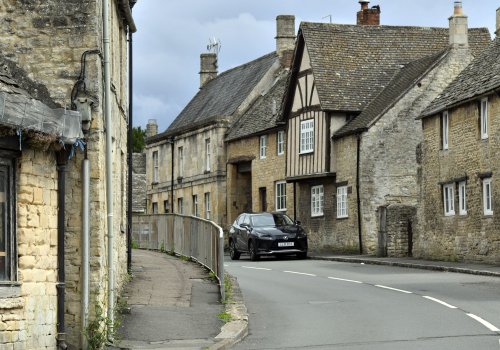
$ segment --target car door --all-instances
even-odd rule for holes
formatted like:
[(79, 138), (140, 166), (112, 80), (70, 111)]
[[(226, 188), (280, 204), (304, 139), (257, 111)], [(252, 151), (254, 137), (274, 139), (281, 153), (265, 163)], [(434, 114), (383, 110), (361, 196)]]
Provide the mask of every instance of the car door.
[(241, 226), (242, 222), (243, 223), (246, 216), (245, 214), (241, 214), (235, 222), (235, 228), (234, 228), (236, 236), (236, 246), (237, 250), (243, 251), (247, 249), (247, 248), (244, 236), (246, 234), (244, 229)]

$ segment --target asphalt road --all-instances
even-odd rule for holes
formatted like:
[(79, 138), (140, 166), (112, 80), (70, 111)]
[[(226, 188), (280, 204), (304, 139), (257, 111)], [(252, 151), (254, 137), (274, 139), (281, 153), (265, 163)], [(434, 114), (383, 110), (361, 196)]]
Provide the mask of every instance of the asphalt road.
[(406, 350), (489, 349), (500, 350), (500, 278), (392, 267), (310, 260), (284, 260), (264, 259), (254, 263), (243, 256), (239, 261), (226, 261), (226, 270), (238, 279), (249, 314), (249, 335), (233, 348), (238, 350), (259, 349), (307, 349)]

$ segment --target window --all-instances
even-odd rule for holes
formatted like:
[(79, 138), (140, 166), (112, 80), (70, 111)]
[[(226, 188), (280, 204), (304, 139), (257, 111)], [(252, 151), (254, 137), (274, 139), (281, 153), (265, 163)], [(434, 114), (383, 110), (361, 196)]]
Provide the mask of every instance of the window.
[(484, 215), (493, 215), (492, 200), (492, 182), (491, 178), (487, 178), (483, 179), (483, 203)]
[(285, 211), (286, 209), (286, 182), (284, 181), (280, 181), (276, 183), (276, 197), (275, 201), (276, 205), (276, 210), (279, 211)]
[(481, 99), (480, 117), (481, 129), (481, 139), (487, 139), (488, 137), (488, 98), (485, 98)]
[(0, 157), (0, 282), (5, 282), (14, 281), (16, 277), (15, 269), (17, 264), (16, 256), (15, 227), (15, 192), (14, 188), (15, 174), (15, 168), (14, 160), (6, 158)]
[(337, 218), (344, 218), (348, 217), (347, 193), (348, 192), (347, 187), (348, 186), (339, 186), (341, 187), (337, 187)]
[(459, 183), (459, 214), (462, 215), (467, 215), (467, 205), (466, 186), (466, 182), (464, 181)]
[(158, 151), (154, 151), (152, 156), (153, 162), (153, 180), (152, 178), (153, 183), (158, 183), (159, 179), (159, 166), (158, 161), (159, 163), (158, 156)]
[(210, 193), (208, 192), (204, 194), (205, 212), (205, 217), (208, 221), (209, 220), (211, 219), (210, 200)]
[(164, 200), (164, 211), (165, 213), (169, 213), (169, 204), (168, 200)]
[(195, 216), (199, 216), (198, 205), (198, 197), (197, 195), (193, 195), (193, 215)]
[(284, 131), (278, 131), (277, 136), (277, 155), (283, 155), (284, 153)]
[(264, 159), (266, 158), (267, 144), (267, 135), (264, 135), (260, 137), (260, 159)]
[(445, 216), (451, 216), (455, 215), (454, 204), (454, 184), (445, 184), (447, 185), (443, 185), (443, 196), (444, 212)]
[(442, 149), (447, 151), (448, 147), (449, 127), (449, 118), (448, 111), (444, 111), (442, 115), (442, 136), (441, 134), (442, 140)]
[(183, 214), (183, 198), (181, 197), (182, 198), (178, 198), (178, 212), (179, 214)]
[(324, 190), (323, 185), (318, 185), (320, 186), (315, 186), (311, 187), (311, 216), (322, 216), (323, 214), (324, 200)]
[(211, 148), (210, 139), (206, 139), (205, 142), (205, 169), (206, 171), (210, 171), (211, 169), (210, 165), (211, 157), (211, 151), (210, 146)]
[(179, 177), (183, 177), (184, 171), (184, 156), (183, 147), (178, 147), (178, 175)]
[(154, 214), (158, 214), (158, 204), (157, 202), (153, 202), (152, 205), (152, 213)]
[(300, 153), (308, 153), (313, 152), (314, 144), (314, 120), (310, 120), (302, 121), (300, 125)]

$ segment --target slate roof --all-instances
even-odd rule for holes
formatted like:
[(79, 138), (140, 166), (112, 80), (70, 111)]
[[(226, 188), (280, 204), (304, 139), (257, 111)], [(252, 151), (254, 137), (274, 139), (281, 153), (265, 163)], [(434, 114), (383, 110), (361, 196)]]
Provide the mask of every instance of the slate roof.
[[(277, 127), (276, 123), (279, 115), (279, 109), (284, 93), (288, 75), (286, 71), (282, 71), (270, 89), (264, 94), (260, 96), (253, 104), (234, 124), (230, 129), (226, 137), (226, 141), (231, 141), (260, 133)], [(273, 108), (275, 108), (275, 112), (273, 115)]]
[(392, 79), (388, 84), (366, 107), (361, 114), (338, 130), (334, 136), (336, 138), (365, 130), (369, 127), (390, 108), (431, 69), (446, 56), (449, 50), (444, 50), (435, 54), (409, 63), (396, 69), (395, 73)]
[[(303, 37), (307, 47), (322, 109), (351, 112), (360, 112), (387, 84), (393, 76), (395, 67), (436, 53), (443, 50), (449, 46), (448, 28), (413, 27), (403, 26), (366, 26), (302, 22), (299, 31)], [(469, 29), (469, 42), (472, 53), (475, 57), (491, 40), (490, 35), (487, 28)]]
[(148, 143), (156, 141), (183, 132), (189, 131), (225, 118), (231, 118), (237, 109), (272, 66), (278, 59), (277, 54), (273, 52), (245, 64), (226, 71), (220, 74), (212, 80), (206, 83), (186, 106), (168, 128), (165, 132), (159, 134), (152, 137), (148, 138)]
[(500, 37), (496, 37), (485, 51), (473, 60), (457, 77), (424, 111), (421, 118), (437, 113), (448, 108), (466, 101), (480, 96), (500, 88)]

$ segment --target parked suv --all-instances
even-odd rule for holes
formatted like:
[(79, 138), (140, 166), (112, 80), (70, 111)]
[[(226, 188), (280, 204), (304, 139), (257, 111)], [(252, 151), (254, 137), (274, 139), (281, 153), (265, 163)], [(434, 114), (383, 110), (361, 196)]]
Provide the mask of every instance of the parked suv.
[(252, 261), (258, 260), (261, 255), (295, 255), (299, 258), (303, 259), (307, 257), (308, 242), (306, 233), (300, 225), (300, 222), (295, 222), (285, 214), (281, 213), (241, 213), (231, 226), (229, 233), (229, 246), (230, 256), (232, 260), (239, 260), (241, 253), (248, 253)]

